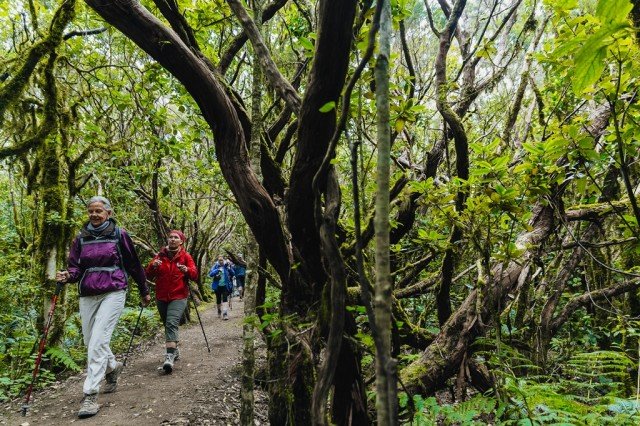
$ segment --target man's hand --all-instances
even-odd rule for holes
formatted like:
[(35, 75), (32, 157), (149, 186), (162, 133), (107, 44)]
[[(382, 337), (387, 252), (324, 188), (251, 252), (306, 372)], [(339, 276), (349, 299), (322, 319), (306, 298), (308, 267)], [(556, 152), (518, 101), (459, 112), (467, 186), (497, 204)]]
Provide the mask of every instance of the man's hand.
[(180, 271), (187, 274), (188, 270), (187, 266), (183, 264), (177, 263), (177, 266)]
[(155, 270), (156, 269), (161, 265), (162, 261), (159, 259), (157, 259), (153, 261), (152, 266)]
[(142, 297), (141, 301), (141, 305), (144, 307), (148, 306), (151, 300), (151, 296), (148, 294), (146, 296)]

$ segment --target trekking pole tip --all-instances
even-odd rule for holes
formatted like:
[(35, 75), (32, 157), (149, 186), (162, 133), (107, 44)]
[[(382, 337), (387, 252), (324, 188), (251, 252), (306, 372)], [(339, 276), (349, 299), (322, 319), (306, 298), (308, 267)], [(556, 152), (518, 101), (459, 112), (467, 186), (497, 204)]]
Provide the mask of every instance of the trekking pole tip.
[(25, 417), (29, 406), (27, 405), (29, 404), (23, 404), (21, 408), (22, 416)]

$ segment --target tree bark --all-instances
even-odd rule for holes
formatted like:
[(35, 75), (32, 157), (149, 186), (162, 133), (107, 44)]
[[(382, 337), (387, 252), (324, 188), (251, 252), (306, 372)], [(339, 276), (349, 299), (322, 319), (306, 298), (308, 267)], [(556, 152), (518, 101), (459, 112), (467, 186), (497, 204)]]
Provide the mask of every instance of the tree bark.
[(335, 171), (332, 166), (327, 177), (328, 181), (325, 194), (325, 205), (323, 213), (317, 212), (321, 220), (320, 234), (325, 262), (330, 273), (330, 286), (328, 307), (330, 322), (324, 357), (323, 361), (318, 371), (318, 378), (313, 392), (312, 409), (313, 423), (317, 425), (327, 424), (326, 404), (328, 392), (332, 384), (342, 345), (345, 316), (346, 272), (336, 239), (336, 224), (339, 214), (341, 197), (338, 181)]
[(377, 186), (375, 210), (375, 273), (376, 277), (374, 303), (375, 320), (377, 332), (376, 338), (376, 404), (378, 425), (397, 425), (397, 414), (396, 364), (391, 355), (392, 301), (392, 280), (390, 272), (389, 207), (390, 161), (391, 136), (390, 127), (389, 71), (391, 27), (391, 7), (388, 0), (382, 0), (379, 36), (379, 50), (374, 71), (376, 85), (377, 161)]
[(333, 1), (323, 0), (319, 4), (319, 27), (315, 53), (305, 94), (299, 116), (299, 124), (297, 136), (297, 148), (290, 177), (290, 186), (287, 200), (289, 228), (293, 244), (303, 262), (300, 269), (305, 278), (304, 287), (293, 288), (284, 295), (286, 305), (293, 306), (299, 305), (299, 310), (305, 312), (310, 302), (319, 300), (327, 275), (323, 268), (320, 250), (321, 243), (315, 220), (314, 204), (316, 196), (312, 187), (312, 182), (324, 158), (332, 136), (336, 127), (336, 113), (335, 108), (326, 113), (320, 112), (320, 108), (329, 102), (338, 102), (347, 75), (352, 36), (352, 27), (355, 16), (356, 0)]
[[(445, 29), (441, 32), (439, 51), (435, 64), (436, 86), (436, 105), (453, 136), (456, 154), (456, 170), (462, 188), (458, 189), (456, 200), (456, 212), (461, 213), (464, 209), (465, 202), (468, 191), (464, 188), (469, 177), (469, 161), (467, 136), (462, 121), (448, 103), (447, 58), (453, 36), (457, 28), (457, 24), (466, 4), (466, 0), (456, 0), (450, 13)], [(450, 289), (454, 271), (456, 246), (462, 237), (462, 229), (454, 222), (452, 231), (442, 265), (442, 280), (436, 296), (439, 324), (444, 324), (451, 314)], [(475, 75), (465, 76), (469, 79), (473, 79)], [(465, 39), (461, 44), (467, 44)]]
[[(244, 426), (254, 426), (254, 400), (255, 351), (254, 349), (255, 333), (254, 327), (260, 323), (255, 311), (256, 299), (256, 287), (252, 276), (245, 276), (244, 299), (243, 347), (243, 375), (241, 383), (241, 401), (240, 424)], [(261, 176), (260, 160), (261, 154), (262, 113), (261, 103), (262, 87), (262, 73), (256, 57), (258, 53), (254, 52), (254, 59), (252, 69), (252, 101), (251, 110), (252, 132), (249, 147), (255, 174)], [(262, 19), (262, 0), (253, 0), (252, 5), (255, 21), (259, 23), (256, 29), (260, 35)], [(251, 241), (250, 248), (255, 260), (259, 255), (258, 248), (254, 239), (250, 237)]]

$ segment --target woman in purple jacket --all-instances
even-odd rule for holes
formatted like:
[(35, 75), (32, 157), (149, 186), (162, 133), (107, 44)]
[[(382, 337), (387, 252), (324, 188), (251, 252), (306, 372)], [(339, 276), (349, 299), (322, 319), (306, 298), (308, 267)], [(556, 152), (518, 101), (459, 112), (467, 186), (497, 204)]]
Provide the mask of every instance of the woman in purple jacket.
[(150, 297), (143, 268), (139, 260), (132, 241), (128, 234), (116, 225), (115, 220), (111, 218), (112, 210), (109, 200), (96, 195), (89, 200), (87, 210), (89, 220), (83, 227), (71, 246), (68, 262), (68, 269), (57, 273), (56, 280), (64, 282), (77, 282), (80, 296), (79, 305), (84, 342), (87, 347), (87, 375), (83, 387), (84, 397), (78, 415), (81, 418), (93, 416), (99, 411), (97, 396), (102, 378), (107, 378), (102, 393), (108, 393), (116, 391), (118, 377), (123, 369), (122, 363), (117, 362), (109, 346), (113, 331), (124, 307), (127, 287), (127, 272), (136, 282), (144, 307), (149, 303)]

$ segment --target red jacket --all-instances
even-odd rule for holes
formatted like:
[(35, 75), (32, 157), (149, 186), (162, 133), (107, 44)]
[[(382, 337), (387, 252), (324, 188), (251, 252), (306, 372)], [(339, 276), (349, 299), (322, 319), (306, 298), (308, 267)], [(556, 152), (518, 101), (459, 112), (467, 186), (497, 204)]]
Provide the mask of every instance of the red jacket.
[[(181, 247), (178, 253), (170, 260), (167, 249), (165, 246), (151, 261), (148, 265), (145, 270), (148, 279), (156, 282), (156, 299), (162, 301), (168, 302), (187, 298), (189, 294), (189, 290), (187, 286), (188, 280), (197, 281), (198, 273), (195, 264), (191, 256)], [(187, 266), (188, 270), (185, 274), (178, 269), (178, 263)], [(159, 258), (162, 262), (157, 268), (153, 268), (153, 262)]]

